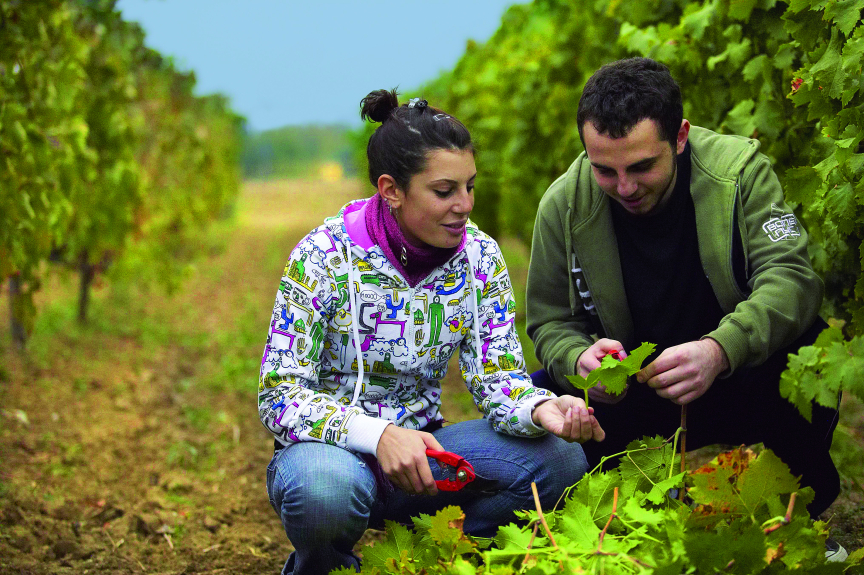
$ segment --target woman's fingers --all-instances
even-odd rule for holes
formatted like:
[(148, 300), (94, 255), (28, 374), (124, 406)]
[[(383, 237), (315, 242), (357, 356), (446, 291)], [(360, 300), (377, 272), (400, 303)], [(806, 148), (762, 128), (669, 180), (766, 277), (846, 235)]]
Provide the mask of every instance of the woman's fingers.
[(392, 482), (405, 492), (414, 494), (421, 493), (432, 495), (436, 494), (437, 490), (425, 452), (427, 448), (443, 450), (441, 446), (430, 433), (407, 430), (394, 425), (388, 425), (380, 438), (377, 450), (377, 458), (384, 472)]
[(592, 414), (591, 419), (591, 433), (592, 439), (599, 442), (605, 440), (605, 432), (600, 425), (599, 421)]
[(419, 468), (419, 479), (421, 484), (421, 488), (417, 493), (424, 493), (428, 495), (436, 495), (438, 491), (428, 461), (424, 459), (423, 464)]
[[(574, 439), (574, 408), (569, 406), (563, 417), (561, 430), (559, 436), (560, 437), (566, 440)], [(575, 432), (578, 437), (578, 428)]]

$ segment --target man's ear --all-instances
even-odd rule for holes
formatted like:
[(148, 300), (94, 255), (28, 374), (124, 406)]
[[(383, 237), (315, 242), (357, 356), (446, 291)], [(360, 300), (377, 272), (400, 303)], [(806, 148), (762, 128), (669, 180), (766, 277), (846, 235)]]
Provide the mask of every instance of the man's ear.
[(399, 189), (393, 177), (387, 174), (382, 174), (378, 179), (377, 184), (378, 192), (387, 203), (394, 209), (398, 209), (401, 205), (404, 195)]
[(676, 140), (676, 153), (679, 154), (683, 153), (687, 142), (690, 129), (691, 125), (687, 119), (683, 119)]

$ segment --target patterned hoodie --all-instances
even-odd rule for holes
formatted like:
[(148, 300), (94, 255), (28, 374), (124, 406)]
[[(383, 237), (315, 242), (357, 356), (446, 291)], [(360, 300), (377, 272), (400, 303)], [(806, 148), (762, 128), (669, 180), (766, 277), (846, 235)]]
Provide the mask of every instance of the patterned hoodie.
[(469, 221), (465, 246), (412, 289), (375, 244), (365, 249), (348, 237), (345, 216), (362, 208), (364, 200), (351, 202), (300, 241), (292, 252), (279, 287), (261, 367), (258, 398), (260, 419), (282, 445), (306, 440), (324, 442), (360, 453), (376, 454), (378, 440), (388, 424), (419, 430), (440, 419), (440, 380), (445, 375), (450, 357), (459, 349), (461, 372), (476, 404), (497, 431), (517, 436), (539, 436), (546, 432), (530, 420), (534, 405), (555, 395), (533, 386), (526, 370), (515, 326), (515, 304), (508, 274), (498, 244)]

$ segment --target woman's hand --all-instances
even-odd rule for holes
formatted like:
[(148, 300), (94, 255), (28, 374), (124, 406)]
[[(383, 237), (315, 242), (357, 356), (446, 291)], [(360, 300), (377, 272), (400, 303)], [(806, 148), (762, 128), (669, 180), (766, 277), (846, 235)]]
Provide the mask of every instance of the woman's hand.
[[(589, 373), (600, 366), (603, 358), (612, 351), (617, 351), (621, 359), (624, 359), (627, 355), (621, 343), (610, 339), (604, 338), (598, 340), (584, 352), (580, 356), (577, 362), (577, 373), (585, 379)], [(620, 402), (625, 396), (627, 392), (627, 386), (621, 394), (615, 395), (608, 393), (602, 382), (598, 382), (598, 384), (588, 390), (588, 395), (591, 400), (607, 404), (614, 404)]]
[(592, 408), (586, 408), (584, 401), (573, 396), (562, 396), (544, 402), (535, 407), (532, 417), (533, 422), (566, 441), (583, 443), (589, 440), (602, 441), (605, 437), (605, 433), (594, 416)]
[(393, 424), (386, 427), (379, 441), (376, 454), (378, 461), (387, 477), (399, 488), (409, 494), (417, 494), (436, 495), (438, 491), (425, 452), (429, 448), (440, 451), (445, 451), (432, 434), (420, 431), (405, 429)]

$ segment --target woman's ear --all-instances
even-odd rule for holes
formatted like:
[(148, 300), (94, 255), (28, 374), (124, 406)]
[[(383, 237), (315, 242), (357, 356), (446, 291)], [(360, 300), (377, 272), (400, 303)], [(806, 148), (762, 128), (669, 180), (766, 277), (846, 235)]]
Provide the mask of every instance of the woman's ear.
[(398, 209), (401, 205), (404, 195), (398, 187), (393, 177), (387, 174), (382, 174), (378, 179), (377, 184), (378, 192), (387, 203), (394, 209)]

